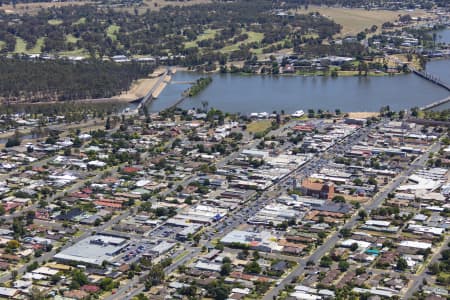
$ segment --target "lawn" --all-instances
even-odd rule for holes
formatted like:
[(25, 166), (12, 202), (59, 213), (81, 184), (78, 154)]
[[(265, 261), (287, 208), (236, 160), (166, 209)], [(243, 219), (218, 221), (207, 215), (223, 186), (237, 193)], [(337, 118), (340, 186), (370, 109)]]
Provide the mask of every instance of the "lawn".
[(60, 19), (52, 19), (47, 22), (51, 25), (59, 25), (63, 23), (64, 22)]
[(6, 43), (4, 41), (0, 41), (0, 50), (4, 48), (2, 47), (5, 47)]
[(113, 41), (117, 40), (117, 35), (120, 29), (120, 26), (116, 25), (113, 24), (108, 27), (106, 31), (108, 37), (110, 37)]
[(251, 133), (254, 133), (263, 132), (267, 129), (271, 127), (272, 123), (271, 120), (261, 120), (259, 121), (254, 121), (247, 125), (247, 131)]
[[(394, 21), (398, 18), (399, 12), (383, 10), (373, 10), (369, 11), (364, 9), (350, 8), (334, 7), (316, 6), (310, 5), (308, 11), (302, 10), (298, 11), (298, 13), (313, 12), (317, 12), (333, 20), (337, 23), (342, 25), (343, 29), (339, 35), (343, 36), (350, 35), (355, 35), (365, 29), (375, 25), (378, 27), (379, 32), (382, 24), (389, 21)], [(412, 12), (404, 12), (404, 14), (409, 14), (413, 17), (426, 15), (426, 12), (422, 10), (416, 10)]]

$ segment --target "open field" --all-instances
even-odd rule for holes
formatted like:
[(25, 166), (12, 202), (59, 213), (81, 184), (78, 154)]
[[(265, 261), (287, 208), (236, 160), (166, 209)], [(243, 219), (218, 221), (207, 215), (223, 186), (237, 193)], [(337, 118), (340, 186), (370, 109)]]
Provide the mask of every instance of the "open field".
[(25, 53), (26, 51), (26, 43), (22, 38), (16, 37), (16, 43), (14, 51), (14, 53)]
[(354, 35), (374, 25), (376, 25), (380, 31), (382, 24), (389, 21), (395, 21), (398, 17), (399, 14), (408, 14), (413, 17), (424, 16), (428, 14), (423, 10), (405, 11), (370, 10), (370, 11), (362, 9), (318, 6), (310, 6), (308, 10), (301, 10), (297, 13), (313, 12), (317, 12), (333, 20), (337, 23), (343, 26), (340, 36)]
[(43, 3), (45, 2), (39, 3), (22, 3), (18, 4), (14, 7), (11, 5), (3, 5), (0, 9), (6, 13), (10, 13), (25, 14), (25, 13), (30, 14), (36, 14), (39, 10), (48, 8), (57, 7), (61, 7), (75, 5), (81, 5), (88, 4), (94, 2), (86, 1), (73, 1), (69, 2), (53, 2)]
[(247, 125), (247, 131), (251, 133), (254, 133), (263, 132), (270, 127), (272, 123), (271, 120), (262, 120), (258, 121), (254, 121)]
[(209, 39), (214, 38), (215, 35), (218, 30), (208, 29), (204, 31), (204, 33), (197, 36), (196, 40), (187, 42), (186, 41), (185, 46), (186, 48), (195, 47), (199, 45), (197, 43), (200, 41)]

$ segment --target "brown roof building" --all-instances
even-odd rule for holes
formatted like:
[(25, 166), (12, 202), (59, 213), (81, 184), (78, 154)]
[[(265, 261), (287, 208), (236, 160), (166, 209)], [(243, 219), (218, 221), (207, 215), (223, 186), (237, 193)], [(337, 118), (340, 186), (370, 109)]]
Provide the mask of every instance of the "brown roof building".
[(321, 199), (332, 199), (334, 196), (334, 185), (335, 184), (326, 182), (328, 183), (315, 182), (311, 180), (307, 179), (306, 179), (302, 181), (301, 192), (305, 195)]

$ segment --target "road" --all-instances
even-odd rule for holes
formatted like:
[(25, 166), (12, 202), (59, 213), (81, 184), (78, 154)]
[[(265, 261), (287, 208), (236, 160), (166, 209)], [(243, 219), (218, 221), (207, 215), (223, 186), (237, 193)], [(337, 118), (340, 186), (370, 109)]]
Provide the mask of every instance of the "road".
[[(330, 251), (337, 243), (341, 238), (339, 232), (336, 232), (330, 237), (308, 257), (301, 260), (296, 268), (287, 276), (282, 280), (280, 284), (275, 287), (264, 296), (263, 300), (273, 300), (279, 295), (281, 291), (285, 289), (286, 285), (292, 283), (299, 276), (303, 275), (306, 266), (306, 262), (310, 260), (316, 263), (320, 260), (320, 258)], [(423, 154), (415, 160), (408, 169), (401, 173), (387, 186), (383, 190), (376, 194), (372, 201), (361, 208), (365, 209), (368, 213), (373, 209), (379, 207), (391, 192), (395, 191), (404, 181), (408, 177), (416, 170), (424, 166), (428, 158), (429, 152), (436, 152), (440, 147), (439, 143), (435, 143)], [(344, 224), (343, 228), (351, 229), (358, 223), (358, 217), (356, 213)]]

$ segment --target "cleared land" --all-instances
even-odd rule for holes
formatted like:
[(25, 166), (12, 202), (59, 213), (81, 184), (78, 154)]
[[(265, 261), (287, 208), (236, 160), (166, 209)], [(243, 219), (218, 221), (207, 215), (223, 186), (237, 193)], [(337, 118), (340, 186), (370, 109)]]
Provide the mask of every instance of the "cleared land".
[[(146, 78), (140, 79), (134, 82), (131, 87), (128, 91), (114, 97), (112, 99), (117, 99), (125, 101), (130, 102), (143, 97), (157, 84), (160, 78), (159, 76), (154, 76), (150, 75), (151, 78)], [(160, 86), (156, 87), (156, 90), (154, 96), (157, 97), (162, 91), (166, 85), (166, 82), (163, 82)], [(158, 68), (160, 69), (155, 70), (153, 74), (159, 74), (165, 71), (163, 68)], [(163, 80), (166, 81), (170, 81), (170, 78)]]
[(258, 121), (254, 121), (247, 125), (247, 131), (251, 133), (254, 133), (263, 132), (270, 127), (272, 123), (271, 120), (262, 120)]
[(350, 118), (366, 118), (377, 117), (379, 116), (379, 112), (350, 112), (348, 114)]
[(313, 12), (317, 12), (333, 20), (337, 23), (343, 26), (340, 36), (354, 35), (374, 25), (376, 25), (380, 31), (382, 24), (389, 21), (392, 22), (398, 19), (399, 14), (404, 15), (408, 14), (413, 17), (426, 16), (427, 14), (424, 10), (406, 11), (368, 10), (353, 8), (314, 6), (310, 6), (308, 10), (299, 10), (298, 13)]

